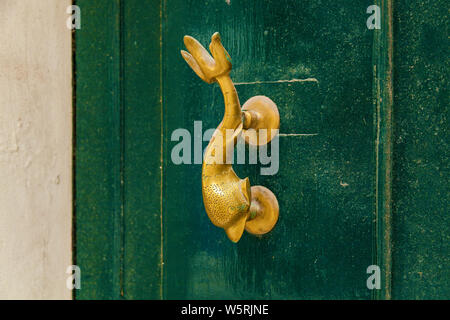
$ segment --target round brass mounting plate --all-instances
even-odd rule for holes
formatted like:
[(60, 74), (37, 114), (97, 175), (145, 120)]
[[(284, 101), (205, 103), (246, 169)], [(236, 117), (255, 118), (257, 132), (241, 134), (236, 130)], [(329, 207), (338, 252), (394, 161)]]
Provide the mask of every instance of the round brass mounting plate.
[[(243, 136), (247, 144), (255, 146), (264, 145), (271, 141), (275, 134), (272, 133), (271, 129), (278, 130), (280, 125), (280, 118), (277, 106), (271, 99), (265, 96), (254, 96), (245, 102), (242, 108), (243, 111), (249, 111), (252, 115), (256, 114), (257, 118), (252, 120), (250, 126), (247, 130), (243, 130)], [(260, 139), (259, 129), (267, 129), (267, 139)]]
[(251, 198), (250, 216), (255, 215), (251, 220), (248, 220), (245, 225), (245, 230), (250, 233), (254, 235), (262, 235), (267, 233), (271, 231), (277, 223), (279, 215), (279, 207), (278, 202), (275, 195), (267, 188), (263, 186), (251, 186)]

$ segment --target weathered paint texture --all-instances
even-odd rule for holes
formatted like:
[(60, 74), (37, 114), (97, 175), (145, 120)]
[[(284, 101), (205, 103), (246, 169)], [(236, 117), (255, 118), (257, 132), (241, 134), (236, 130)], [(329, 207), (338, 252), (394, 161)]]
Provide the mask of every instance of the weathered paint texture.
[(66, 288), (66, 268), (72, 264), (71, 236), (72, 218), (72, 94), (71, 33), (66, 26), (66, 8), (72, 1), (60, 0), (1, 0), (0, 5), (0, 193), (0, 299), (70, 299), (73, 293)]
[[(225, 299), (370, 299), (372, 293), (366, 287), (366, 267), (372, 264), (373, 214), (375, 200), (374, 179), (375, 168), (374, 107), (372, 103), (372, 53), (373, 33), (366, 28), (365, 20), (368, 1), (360, 1), (360, 7), (345, 1), (265, 1), (263, 6), (260, 1), (205, 2), (176, 0), (165, 2), (163, 21), (163, 60), (164, 151), (163, 217), (164, 221), (164, 298), (171, 299), (197, 298)], [(245, 233), (237, 245), (232, 244), (206, 219), (198, 183), (202, 171), (195, 165), (175, 166), (167, 155), (175, 143), (170, 141), (170, 132), (179, 127), (191, 128), (194, 120), (202, 120), (205, 128), (214, 127), (223, 114), (223, 104), (219, 88), (205, 85), (177, 57), (183, 34), (193, 35), (203, 43), (208, 43), (210, 35), (216, 31), (220, 32), (224, 44), (233, 59), (232, 78), (238, 83), (237, 90), (242, 103), (254, 95), (267, 95), (278, 105), (280, 116), (280, 132), (285, 135), (280, 137), (280, 167), (276, 176), (263, 176), (259, 174), (260, 165), (237, 165), (233, 167), (240, 177), (249, 177), (251, 184), (267, 186), (277, 197), (280, 210), (279, 222), (271, 233), (260, 238)], [(311, 79), (307, 81), (286, 82), (293, 79)], [(301, 136), (292, 136), (288, 134), (312, 134)]]
[(83, 271), (83, 290), (77, 292), (76, 298), (114, 299), (129, 298), (159, 298), (161, 294), (161, 171), (160, 36), (160, 8), (157, 1), (130, 0), (126, 1), (110, 0), (78, 0), (78, 4), (83, 12), (83, 28), (76, 33), (77, 97), (76, 116), (76, 234), (77, 244), (76, 262)]
[(450, 53), (448, 35), (450, 2), (429, 0), (413, 1), (394, 1), (394, 37), (395, 41), (394, 50), (394, 93), (394, 134), (395, 138), (394, 153), (393, 184), (393, 261), (392, 295), (396, 299), (450, 299), (450, 248), (449, 181), (449, 93)]

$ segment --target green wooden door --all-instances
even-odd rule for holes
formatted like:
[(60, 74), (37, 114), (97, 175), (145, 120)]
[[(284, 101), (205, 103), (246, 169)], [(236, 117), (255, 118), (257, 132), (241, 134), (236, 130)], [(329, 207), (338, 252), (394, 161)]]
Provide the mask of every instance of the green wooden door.
[[(438, 29), (446, 22), (433, 17), (439, 14), (439, 7), (424, 1), (398, 1), (398, 10), (392, 7), (392, 1), (262, 1), (224, 0), (206, 1), (78, 0), (82, 15), (82, 28), (75, 33), (76, 100), (75, 261), (82, 271), (82, 288), (75, 296), (81, 299), (321, 299), (448, 298), (448, 220), (444, 198), (448, 195), (442, 186), (430, 180), (427, 193), (434, 206), (427, 205), (419, 187), (409, 185), (430, 173), (437, 179), (442, 179), (443, 153), (427, 158), (427, 168), (413, 161), (421, 151), (412, 146), (427, 140), (427, 150), (444, 141), (438, 130), (445, 130), (438, 115), (446, 106), (445, 82), (436, 74), (426, 84), (438, 93), (421, 94), (408, 66), (420, 64), (438, 72), (446, 65), (438, 58), (447, 52), (445, 30)], [(173, 164), (171, 151), (178, 143), (170, 138), (175, 129), (187, 129), (194, 140), (194, 121), (202, 121), (203, 131), (217, 126), (223, 115), (223, 99), (218, 86), (205, 84), (186, 65), (180, 54), (183, 36), (189, 33), (206, 46), (217, 30), (233, 60), (232, 76), (242, 104), (253, 95), (267, 95), (278, 105), (281, 121), (279, 140), (279, 171), (274, 175), (260, 175), (261, 165), (234, 165), (239, 177), (249, 177), (252, 185), (264, 185), (273, 191), (279, 201), (280, 217), (275, 230), (259, 238), (245, 233), (238, 244), (230, 243), (223, 231), (213, 226), (207, 216), (202, 202), (200, 164)], [(416, 118), (433, 123), (438, 136), (433, 140), (419, 135), (411, 142), (409, 134), (421, 126), (410, 124)], [(381, 29), (368, 30), (366, 9), (373, 4), (381, 6)], [(366, 284), (367, 267), (378, 265), (381, 271), (381, 289), (369, 290)], [(410, 12), (427, 19), (426, 27), (405, 24)], [(420, 48), (408, 41), (418, 35), (422, 38), (431, 35)], [(399, 33), (399, 53), (394, 54), (394, 29)], [(427, 52), (426, 41), (431, 41), (442, 52)], [(431, 244), (419, 240), (422, 228), (430, 228), (425, 238)], [(432, 11), (426, 14), (410, 2), (419, 3)], [(417, 100), (407, 95), (409, 90), (421, 97)], [(432, 119), (419, 111), (427, 107)], [(434, 104), (420, 103), (432, 96)], [(431, 230), (436, 223), (442, 227), (441, 231)], [(394, 75), (394, 62), (400, 66)], [(444, 282), (447, 288), (435, 288)]]

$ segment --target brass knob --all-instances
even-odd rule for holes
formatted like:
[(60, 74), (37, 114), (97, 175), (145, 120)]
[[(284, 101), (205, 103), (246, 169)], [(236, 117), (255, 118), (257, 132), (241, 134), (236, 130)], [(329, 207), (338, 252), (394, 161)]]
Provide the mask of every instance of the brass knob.
[[(272, 230), (278, 220), (279, 208), (275, 195), (268, 189), (262, 186), (250, 186), (249, 178), (241, 179), (235, 173), (229, 160), (231, 151), (233, 150), (239, 136), (243, 135), (246, 142), (253, 145), (262, 145), (269, 142), (273, 138), (271, 129), (278, 130), (280, 121), (277, 107), (273, 101), (264, 96), (253, 97), (247, 101), (241, 109), (237, 92), (229, 74), (232, 68), (231, 59), (221, 42), (220, 35), (216, 32), (212, 37), (209, 48), (212, 55), (195, 39), (189, 36), (184, 36), (184, 43), (189, 52), (182, 50), (181, 54), (187, 63), (201, 79), (208, 83), (218, 82), (224, 97), (225, 109), (224, 116), (216, 130), (205, 151), (202, 168), (202, 191), (205, 208), (208, 215), (213, 224), (224, 229), (229, 239), (234, 242), (238, 242), (242, 235), (244, 230), (252, 234), (259, 235), (264, 234)], [(260, 138), (260, 129), (267, 133), (265, 139)]]

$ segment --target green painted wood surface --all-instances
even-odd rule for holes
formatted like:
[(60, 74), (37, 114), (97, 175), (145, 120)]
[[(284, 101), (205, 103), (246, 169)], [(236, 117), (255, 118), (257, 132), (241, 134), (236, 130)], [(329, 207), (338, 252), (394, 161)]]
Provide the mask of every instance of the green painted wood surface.
[(75, 176), (76, 190), (75, 200), (76, 256), (75, 263), (81, 267), (83, 274), (83, 289), (76, 293), (76, 298), (116, 299), (120, 297), (122, 258), (122, 233), (120, 225), (122, 220), (121, 203), (121, 121), (120, 80), (119, 76), (120, 68), (120, 28), (119, 1), (91, 1), (89, 6), (84, 6), (82, 1), (77, 2), (83, 9), (83, 29), (76, 33), (76, 152)]
[[(368, 30), (366, 9), (373, 1), (263, 1), (197, 1), (79, 0), (84, 24), (76, 34), (76, 262), (82, 269), (82, 289), (76, 294), (79, 299), (183, 299), (187, 298), (236, 299), (364, 299), (445, 297), (449, 292), (435, 287), (448, 281), (448, 258), (443, 258), (448, 247), (448, 229), (422, 230), (421, 221), (429, 228), (448, 220), (445, 216), (445, 183), (427, 191), (441, 190), (434, 198), (436, 216), (430, 217), (420, 188), (411, 189), (418, 178), (430, 173), (441, 179), (443, 158), (431, 157), (425, 168), (413, 164), (418, 151), (412, 142), (403, 141), (422, 127), (412, 122), (424, 115), (410, 90), (425, 100), (437, 95), (419, 93), (416, 80), (407, 69), (420, 58), (422, 47), (416, 48), (412, 31), (430, 33), (444, 20), (434, 19), (424, 28), (408, 30), (409, 13), (397, 11), (399, 7), (409, 8), (405, 1), (396, 1), (394, 24), (404, 46), (394, 57), (399, 66), (391, 89), (389, 53), (392, 48), (388, 8), (391, 1), (377, 1), (383, 12), (382, 30)], [(242, 104), (253, 95), (264, 94), (276, 101), (281, 114), (280, 167), (276, 176), (260, 176), (259, 165), (234, 165), (240, 177), (249, 176), (252, 185), (262, 184), (276, 193), (280, 206), (280, 219), (273, 232), (260, 238), (245, 234), (238, 244), (229, 243), (224, 232), (210, 223), (204, 210), (201, 193), (201, 164), (173, 165), (170, 156), (172, 148), (171, 133), (178, 128), (186, 128), (193, 134), (194, 121), (203, 121), (203, 130), (216, 127), (223, 114), (223, 101), (218, 85), (208, 85), (197, 78), (180, 56), (183, 35), (190, 34), (206, 45), (215, 30), (221, 33), (223, 42), (233, 59), (232, 73)], [(382, 290), (374, 293), (366, 288), (366, 269), (371, 263), (382, 266)], [(446, 62), (439, 61), (440, 53), (430, 54), (433, 81), (440, 81), (440, 110), (445, 108), (446, 89), (439, 78)], [(422, 15), (427, 17), (439, 14), (438, 7), (429, 5)], [(425, 145), (430, 153), (444, 137), (439, 136)], [(395, 115), (395, 129), (387, 114), (393, 110)], [(437, 112), (426, 119), (438, 124)], [(424, 143), (425, 135), (419, 135), (415, 142)], [(397, 89), (395, 101), (386, 100)], [(391, 189), (395, 208), (391, 213)], [(415, 273), (424, 271), (425, 281)], [(308, 81), (282, 82), (301, 78)], [(424, 281), (429, 291), (421, 292)]]
[(449, 1), (423, 1), (395, 1), (395, 60), (395, 98), (394, 102), (395, 114), (394, 126), (395, 130), (393, 193), (394, 206), (393, 217), (393, 299), (450, 299), (450, 233), (449, 200), (449, 133), (448, 129), (449, 101), (449, 22)]
[[(320, 4), (315, 1), (265, 1), (263, 6), (257, 1), (232, 1), (230, 6), (224, 2), (168, 1), (165, 7), (163, 42), (164, 70), (164, 181), (163, 204), (164, 232), (164, 298), (278, 298), (282, 299), (307, 298), (370, 298), (370, 292), (366, 287), (366, 268), (372, 264), (372, 219), (374, 204), (374, 147), (372, 89), (372, 33), (365, 26), (366, 11), (341, 1), (328, 2)], [(201, 165), (177, 166), (170, 162), (169, 152), (175, 143), (170, 141), (170, 133), (178, 127), (193, 129), (193, 120), (202, 120), (205, 128), (215, 128), (223, 115), (223, 101), (219, 90), (200, 81), (179, 57), (183, 34), (189, 34), (206, 44), (214, 31), (220, 31), (225, 46), (233, 59), (232, 79), (238, 83), (314, 78), (318, 81), (289, 83), (237, 85), (242, 103), (255, 94), (266, 94), (277, 103), (281, 114), (281, 134), (318, 134), (313, 136), (280, 136), (280, 170), (276, 176), (261, 176), (258, 169), (248, 165), (236, 166), (241, 177), (248, 175), (252, 185), (264, 185), (276, 193), (280, 206), (280, 220), (272, 233), (261, 239), (245, 234), (237, 245), (230, 243), (223, 232), (208, 221), (203, 208), (200, 185)], [(361, 2), (362, 8), (367, 8), (369, 2)]]
[(392, 299), (392, 193), (393, 141), (393, 39), (393, 1), (378, 0), (374, 3), (380, 7), (382, 19), (379, 30), (374, 29), (373, 56), (373, 67), (374, 75), (373, 88), (374, 106), (375, 156), (376, 165), (375, 178), (375, 235), (374, 240), (376, 249), (374, 253), (376, 263), (381, 269), (381, 279), (380, 290), (373, 290), (373, 299)]
[(159, 198), (161, 191), (161, 159), (160, 48), (160, 9), (154, 2), (101, 0), (96, 2), (80, 0), (76, 2), (82, 10), (83, 26), (76, 34), (76, 106), (76, 262), (82, 270), (83, 289), (77, 292), (76, 297), (82, 299), (156, 299), (160, 297), (161, 280), (161, 215)]

